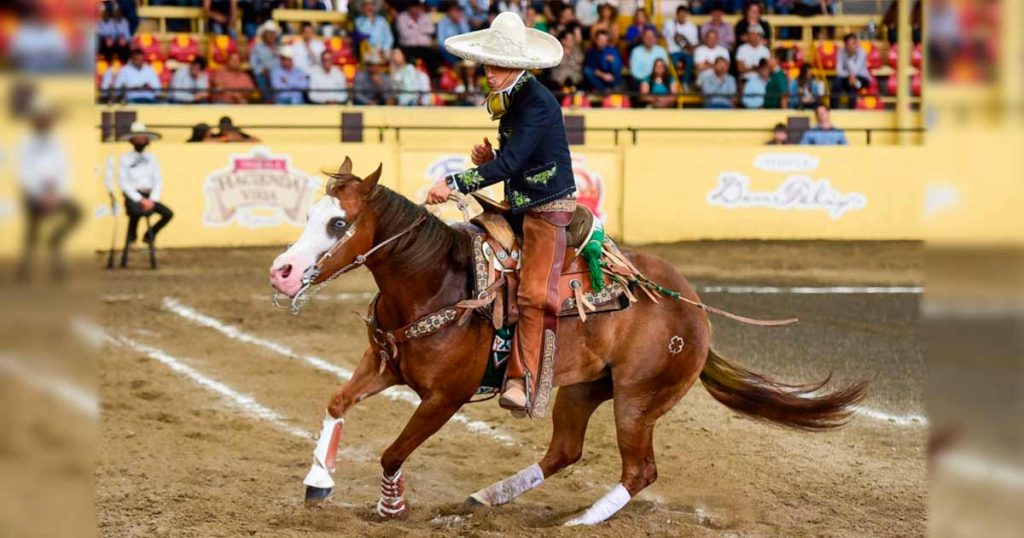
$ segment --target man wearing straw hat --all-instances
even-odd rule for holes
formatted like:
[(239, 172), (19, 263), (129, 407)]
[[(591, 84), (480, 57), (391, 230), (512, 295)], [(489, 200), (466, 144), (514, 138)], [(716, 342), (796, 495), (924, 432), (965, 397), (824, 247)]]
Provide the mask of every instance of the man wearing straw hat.
[(136, 121), (131, 126), (129, 132), (119, 137), (120, 141), (128, 141), (133, 147), (132, 151), (122, 156), (119, 163), (119, 184), (125, 198), (125, 206), (129, 221), (127, 233), (127, 242), (132, 244), (136, 239), (139, 219), (147, 214), (156, 213), (161, 216), (158, 222), (148, 230), (143, 240), (147, 243), (153, 243), (158, 233), (173, 218), (173, 213), (167, 206), (160, 202), (162, 187), (162, 177), (159, 164), (155, 156), (145, 151), (150, 143), (161, 138), (159, 134), (148, 130), (143, 123)]
[(467, 193), (504, 181), (505, 194), (513, 218), (522, 219), (523, 238), (518, 301), (520, 315), (500, 406), (511, 410), (515, 416), (543, 416), (550, 391), (550, 375), (554, 370), (555, 336), (557, 332), (557, 287), (566, 245), (566, 230), (576, 205), (574, 176), (560, 106), (554, 97), (528, 70), (558, 66), (563, 56), (561, 44), (551, 35), (526, 27), (518, 15), (507, 12), (498, 15), (488, 29), (450, 37), (443, 43), (448, 52), (463, 59), (484, 65), (491, 92), (485, 101), (492, 120), (499, 120), (499, 149), (493, 149), (488, 139), (473, 148), (472, 161), (476, 167), (444, 178), (431, 188), (427, 201), (434, 204), (445, 201), (452, 190)]

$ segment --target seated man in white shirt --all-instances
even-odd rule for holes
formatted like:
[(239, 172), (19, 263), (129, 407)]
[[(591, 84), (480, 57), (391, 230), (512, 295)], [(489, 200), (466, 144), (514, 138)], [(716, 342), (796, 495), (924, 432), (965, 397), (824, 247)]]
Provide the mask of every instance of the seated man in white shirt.
[(170, 101), (177, 103), (203, 103), (209, 100), (209, 77), (206, 71), (206, 59), (197, 56), (191, 63), (178, 68), (173, 75), (170, 87)]
[(308, 96), (309, 101), (316, 104), (343, 104), (348, 101), (347, 82), (345, 77), (334, 61), (333, 53), (326, 49), (320, 56), (320, 65), (312, 69), (310, 73)]
[(130, 61), (119, 70), (113, 84), (115, 90), (122, 92), (125, 102), (132, 104), (145, 104), (156, 103), (157, 93), (161, 88), (161, 81), (151, 66), (145, 62), (145, 57), (143, 51), (139, 49), (132, 49)]
[(771, 51), (765, 44), (763, 28), (758, 24), (749, 25), (747, 42), (739, 46), (736, 53), (736, 62), (737, 72), (742, 78), (746, 78), (748, 75), (757, 76), (757, 69), (762, 60), (769, 60), (771, 57)]
[(154, 155), (145, 151), (150, 142), (159, 139), (161, 135), (147, 130), (145, 125), (140, 122), (134, 122), (131, 127), (130, 132), (119, 139), (129, 141), (134, 150), (122, 156), (119, 163), (120, 185), (125, 197), (125, 205), (129, 220), (126, 242), (131, 243), (137, 239), (137, 230), (139, 218), (156, 212), (161, 218), (151, 227), (144, 238), (144, 242), (152, 244), (160, 230), (166, 226), (173, 216), (173, 212), (166, 206), (160, 202), (162, 187), (162, 178), (158, 161)]
[(303, 22), (301, 29), (301, 38), (293, 42), (291, 46), (295, 68), (307, 73), (311, 73), (320, 66), (320, 58), (325, 49), (323, 41), (317, 36), (315, 27), (310, 22)]
[(698, 85), (703, 77), (714, 72), (714, 67), (717, 59), (721, 58), (725, 60), (727, 64), (731, 62), (731, 57), (729, 51), (719, 43), (718, 31), (712, 29), (706, 32), (704, 38), (704, 43), (695, 49), (694, 56), (694, 62), (697, 74), (696, 81)]

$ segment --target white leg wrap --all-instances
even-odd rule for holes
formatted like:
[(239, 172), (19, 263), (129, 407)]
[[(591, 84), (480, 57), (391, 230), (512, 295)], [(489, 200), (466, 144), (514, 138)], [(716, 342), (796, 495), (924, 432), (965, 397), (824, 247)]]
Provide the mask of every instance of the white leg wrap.
[(481, 503), (488, 506), (499, 506), (510, 502), (524, 493), (541, 485), (544, 480), (543, 472), (538, 464), (533, 464), (514, 475), (489, 486), (472, 494), (471, 497)]
[(314, 460), (309, 472), (304, 480), (304, 485), (320, 488), (331, 488), (335, 485), (331, 476), (335, 468), (338, 447), (344, 423), (344, 418), (333, 418), (327, 415), (323, 421), (322, 429), (315, 448), (313, 452)]
[(631, 497), (625, 487), (620, 483), (590, 507), (584, 514), (565, 523), (566, 526), (585, 525), (593, 525), (602, 522), (617, 512), (628, 503)]
[(406, 510), (406, 505), (404, 497), (404, 479), (400, 468), (392, 477), (382, 474), (381, 483), (381, 494), (376, 509), (379, 516), (386, 518), (394, 518), (403, 514)]

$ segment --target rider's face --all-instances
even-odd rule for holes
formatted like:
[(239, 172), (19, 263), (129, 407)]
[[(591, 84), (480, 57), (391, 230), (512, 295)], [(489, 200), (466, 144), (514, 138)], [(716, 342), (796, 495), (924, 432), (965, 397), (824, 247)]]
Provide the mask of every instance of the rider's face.
[(522, 70), (485, 65), (485, 72), (488, 83), (492, 91), (500, 91), (506, 89), (515, 80), (515, 76)]

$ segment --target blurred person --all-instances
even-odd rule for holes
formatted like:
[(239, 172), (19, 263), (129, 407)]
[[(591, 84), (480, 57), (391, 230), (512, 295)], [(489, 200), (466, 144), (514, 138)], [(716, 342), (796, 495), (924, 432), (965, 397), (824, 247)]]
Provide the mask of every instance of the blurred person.
[(398, 35), (398, 42), (404, 53), (413, 64), (417, 59), (422, 60), (430, 73), (436, 73), (440, 64), (440, 53), (434, 41), (434, 36), (436, 29), (431, 15), (425, 12), (422, 0), (413, 0), (408, 5), (407, 9), (399, 14), (395, 20), (395, 24)]
[(390, 70), (390, 83), (391, 89), (395, 94), (395, 102), (400, 106), (429, 106), (431, 102), (431, 89), (429, 76), (406, 61), (405, 56), (401, 49), (394, 49), (392, 52)]
[(762, 60), (768, 60), (772, 56), (771, 51), (764, 43), (764, 30), (758, 25), (751, 25), (748, 30), (747, 41), (737, 48), (735, 57), (737, 74), (743, 78), (756, 75), (756, 71)]
[(766, 59), (762, 59), (755, 71), (751, 72), (749, 76), (744, 80), (743, 87), (742, 103), (745, 109), (761, 109), (765, 107), (765, 103), (767, 92), (767, 86), (771, 71), (770, 62)]
[(818, 105), (815, 110), (817, 122), (817, 126), (804, 132), (800, 144), (803, 145), (847, 145), (848, 143), (844, 132), (833, 125), (829, 109), (824, 105)]
[(654, 63), (657, 59), (663, 59), (666, 63), (670, 61), (667, 53), (664, 48), (657, 44), (656, 30), (647, 27), (642, 36), (642, 40), (641, 44), (633, 49), (630, 55), (630, 72), (636, 88), (651, 75)]
[[(530, 9), (534, 8), (534, 4), (533, 0), (499, 0), (495, 6), (498, 12), (511, 12), (520, 16), (525, 22), (527, 18), (527, 14)], [(440, 44), (444, 42), (439, 39)]]
[[(273, 11), (283, 7), (287, 4), (287, 0), (239, 0), (238, 4), (241, 15), (243, 34), (250, 40), (257, 36), (260, 26), (272, 18)], [(337, 0), (344, 4), (346, 0)]]
[(62, 279), (65, 273), (62, 250), (65, 240), (80, 220), (81, 210), (71, 197), (71, 182), (72, 178), (64, 145), (53, 132), (56, 116), (56, 112), (51, 103), (37, 95), (32, 101), (28, 113), (30, 132), (17, 147), (17, 179), (21, 192), (26, 222), (21, 261), (18, 268), (17, 276), (19, 280), (27, 280), (31, 274), (41, 229), (48, 221), (56, 223), (45, 241), (50, 251), (52, 276), (56, 279)]
[[(898, 30), (899, 26), (898, 15), (898, 1), (892, 1), (886, 11), (881, 23), (886, 29), (886, 40), (891, 45), (896, 45), (898, 41)], [(922, 20), (922, 4), (921, 0), (915, 0), (911, 12), (911, 16), (910, 27), (912, 31), (912, 41), (915, 45), (921, 43), (922, 37), (922, 32), (921, 28)]]
[(597, 0), (577, 0), (575, 3), (575, 17), (579, 24), (583, 26), (585, 30), (585, 37), (593, 37), (589, 32), (589, 28), (598, 21), (598, 6), (604, 2)]
[(751, 27), (758, 26), (762, 28), (764, 41), (770, 45), (772, 38), (772, 33), (771, 26), (767, 20), (763, 19), (762, 12), (763, 8), (761, 2), (754, 0), (747, 4), (743, 10), (743, 14), (741, 18), (736, 24), (734, 28), (734, 34), (743, 43), (749, 42), (749, 32)]
[(252, 77), (242, 69), (241, 55), (236, 51), (232, 51), (228, 56), (226, 64), (213, 72), (211, 76), (212, 98), (213, 102), (228, 104), (246, 104), (255, 87)]
[(190, 137), (186, 141), (186, 143), (201, 143), (211, 141), (213, 140), (213, 135), (211, 127), (205, 123), (198, 123), (192, 127), (192, 131)]
[(724, 8), (720, 2), (717, 2), (710, 7), (710, 19), (701, 26), (701, 35), (706, 37), (711, 30), (717, 32), (718, 38), (718, 43), (729, 50), (733, 50), (736, 42), (733, 26), (723, 21), (724, 12)]
[(716, 61), (720, 58), (725, 59), (727, 62), (731, 62), (731, 56), (729, 50), (720, 44), (718, 38), (718, 32), (714, 30), (709, 30), (704, 36), (704, 43), (695, 49), (694, 54), (694, 62), (697, 75), (696, 80), (698, 85), (702, 77), (713, 72)]
[(386, 19), (380, 15), (374, 1), (365, 1), (361, 8), (361, 15), (356, 18), (354, 27), (359, 39), (368, 43), (371, 49), (370, 53), (377, 52), (382, 55), (389, 54), (394, 45), (394, 36), (390, 25)]
[(625, 37), (626, 47), (627, 50), (633, 49), (641, 45), (648, 30), (653, 31), (656, 41), (657, 37), (657, 27), (650, 23), (647, 10), (642, 8), (636, 10), (632, 23), (627, 30)]
[(729, 109), (734, 108), (734, 99), (737, 93), (737, 86), (735, 78), (729, 74), (729, 63), (727, 59), (718, 56), (715, 62), (713, 71), (701, 78), (698, 84), (701, 90), (705, 108), (716, 109)]
[(290, 48), (282, 47), (279, 52), (280, 65), (271, 71), (270, 81), (273, 92), (273, 102), (277, 104), (304, 104), (303, 94), (308, 88), (308, 75), (294, 66), (293, 53)]
[(793, 10), (794, 14), (805, 17), (819, 15), (829, 15), (829, 0), (794, 0), (794, 5)]
[(790, 107), (800, 109), (813, 109), (820, 105), (825, 95), (826, 88), (824, 82), (813, 77), (811, 72), (811, 68), (809, 64), (805, 64), (800, 67), (797, 78), (791, 81), (789, 93), (790, 99)]
[(15, 67), (23, 72), (34, 73), (54, 72), (68, 68), (71, 64), (71, 51), (66, 38), (57, 24), (44, 18), (34, 7), (29, 7), (29, 16), (17, 24), (10, 38), (8, 53)]
[(599, 91), (609, 91), (621, 88), (623, 63), (618, 49), (610, 43), (608, 32), (602, 30), (595, 33), (591, 49), (587, 52), (584, 63), (584, 75), (593, 89)]
[(685, 86), (692, 80), (694, 67), (694, 51), (700, 44), (698, 29), (694, 23), (688, 20), (690, 9), (688, 2), (681, 2), (676, 9), (675, 17), (666, 21), (663, 26), (663, 33), (667, 46), (668, 53), (678, 73), (682, 73), (682, 81)]
[(181, 66), (174, 72), (169, 89), (169, 101), (176, 103), (201, 103), (209, 101), (209, 90), (210, 86), (209, 77), (206, 71), (206, 60), (198, 55), (191, 63)]
[(582, 27), (576, 18), (575, 11), (572, 6), (568, 4), (564, 4), (558, 12), (554, 25), (549, 27), (548, 32), (556, 36), (560, 36), (564, 32), (569, 32), (573, 34), (575, 43), (582, 43), (584, 38), (584, 33)]
[(608, 3), (603, 3), (598, 6), (598, 21), (593, 24), (590, 29), (592, 35), (602, 31), (608, 35), (610, 45), (618, 47), (620, 32), (617, 19), (618, 15), (616, 7)]
[(861, 89), (869, 86), (871, 74), (868, 66), (867, 53), (860, 45), (856, 35), (851, 33), (844, 36), (844, 47), (839, 50), (836, 67), (836, 77), (833, 83), (832, 100), (832, 108), (838, 108), (842, 97), (846, 97), (848, 108), (853, 109), (856, 105), (856, 98)]
[[(448, 5), (445, 16), (438, 22), (436, 32), (438, 43), (442, 43), (449, 37), (464, 34), (471, 31), (469, 23), (466, 17), (464, 8), (457, 1), (451, 1)], [(450, 64), (455, 64), (459, 62), (459, 58), (451, 54), (442, 47), (440, 52), (444, 60)]]
[(156, 102), (158, 91), (161, 87), (161, 83), (155, 71), (145, 60), (143, 50), (135, 48), (131, 52), (130, 61), (119, 70), (113, 84), (114, 90), (123, 96), (124, 101), (131, 104), (151, 104)]
[(105, 4), (100, 20), (96, 24), (96, 31), (98, 39), (98, 53), (110, 63), (116, 59), (123, 63), (127, 62), (130, 52), (130, 44), (132, 36), (127, 19), (122, 14), (120, 8), (117, 4)]
[(148, 244), (152, 244), (158, 234), (173, 217), (173, 211), (160, 201), (162, 192), (163, 182), (159, 163), (155, 155), (145, 152), (150, 143), (161, 138), (159, 134), (148, 130), (143, 123), (137, 121), (132, 124), (129, 132), (118, 139), (130, 143), (133, 149), (119, 159), (119, 185), (123, 193), (126, 212), (129, 218), (126, 239), (126, 244), (134, 243), (137, 238), (137, 230), (140, 218), (156, 212), (160, 218), (148, 231), (142, 240)]
[(553, 90), (557, 91), (567, 88), (575, 90), (583, 80), (583, 71), (584, 55), (578, 44), (575, 33), (571, 31), (563, 31), (559, 37), (563, 51), (563, 58), (560, 64), (548, 71)]
[(261, 140), (243, 131), (233, 124), (233, 120), (228, 116), (222, 116), (218, 122), (218, 130), (215, 134), (211, 132), (211, 139), (221, 142), (248, 142), (255, 143)]
[(781, 123), (777, 123), (774, 127), (772, 133), (772, 139), (767, 142), (766, 145), (789, 145), (789, 138), (788, 131), (785, 125)]
[(354, 103), (358, 105), (388, 105), (391, 98), (391, 85), (390, 78), (384, 67), (384, 60), (379, 51), (374, 51), (364, 59), (364, 68), (358, 71), (353, 83), (354, 91)]
[(929, 60), (928, 65), (930, 74), (944, 78), (947, 69), (961, 47), (962, 41), (961, 19), (957, 6), (947, 0), (935, 0), (929, 7), (927, 14), (927, 49)]
[(272, 93), (271, 76), (272, 71), (279, 67), (280, 63), (277, 41), (281, 30), (278, 24), (272, 20), (268, 20), (261, 25), (257, 33), (257, 42), (251, 47), (249, 64), (256, 85), (260, 91), (264, 102), (271, 102), (273, 97)]
[(202, 7), (204, 17), (207, 21), (209, 30), (216, 35), (229, 35), (232, 37), (238, 37), (234, 27), (235, 23), (238, 17), (238, 0), (203, 0)]
[(531, 5), (527, 9), (526, 15), (524, 18), (524, 25), (527, 27), (539, 30), (539, 31), (548, 32), (548, 25), (546, 20), (539, 15), (535, 7)]
[(779, 50), (769, 61), (769, 75), (766, 90), (764, 108), (771, 109), (778, 109), (788, 107), (790, 82), (785, 71), (781, 66), (785, 51)]
[(671, 72), (666, 61), (659, 59), (654, 62), (651, 75), (648, 79), (641, 83), (639, 91), (641, 95), (640, 101), (656, 108), (673, 108), (676, 101), (676, 96), (679, 92), (679, 84)]
[(309, 75), (309, 102), (317, 104), (343, 104), (348, 102), (347, 81), (344, 75), (334, 62), (333, 53), (326, 49), (322, 53), (318, 67), (314, 68)]
[(480, 29), (489, 23), (489, 18), (490, 0), (459, 0), (465, 11), (469, 20), (470, 26), (474, 29)]
[(304, 22), (301, 27), (301, 38), (294, 41), (291, 46), (294, 64), (296, 68), (308, 74), (312, 73), (314, 70), (320, 66), (321, 56), (326, 48), (322, 40), (316, 33), (316, 29), (314, 25), (308, 22)]
[(139, 5), (139, 0), (114, 0), (125, 18), (128, 22), (131, 35), (135, 35), (139, 25), (138, 9)]

